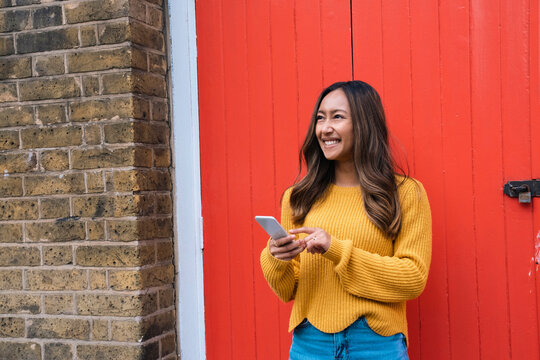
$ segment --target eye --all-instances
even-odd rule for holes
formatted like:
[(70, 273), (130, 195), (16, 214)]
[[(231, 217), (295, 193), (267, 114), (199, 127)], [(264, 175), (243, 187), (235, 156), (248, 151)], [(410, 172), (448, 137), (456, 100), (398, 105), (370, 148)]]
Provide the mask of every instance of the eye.
[(317, 121), (320, 121), (324, 119), (324, 116), (320, 115), (317, 115), (316, 118)]

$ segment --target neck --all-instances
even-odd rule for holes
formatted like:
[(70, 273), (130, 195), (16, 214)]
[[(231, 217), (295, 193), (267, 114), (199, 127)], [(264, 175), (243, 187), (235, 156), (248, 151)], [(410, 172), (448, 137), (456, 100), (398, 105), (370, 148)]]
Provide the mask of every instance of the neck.
[(335, 162), (335, 184), (338, 186), (350, 187), (351, 186), (359, 186), (360, 184), (358, 176), (355, 167), (354, 163), (351, 159), (351, 161), (342, 162), (338, 161)]

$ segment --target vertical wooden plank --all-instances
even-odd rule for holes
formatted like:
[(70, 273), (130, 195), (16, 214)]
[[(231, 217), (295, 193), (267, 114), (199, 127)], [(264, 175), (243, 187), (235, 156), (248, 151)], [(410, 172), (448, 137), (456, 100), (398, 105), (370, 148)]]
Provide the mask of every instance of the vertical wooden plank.
[(352, 65), (351, 42), (351, 5), (350, 0), (320, 0), (321, 39), (323, 66), (323, 83), (325, 87), (330, 85), (335, 82), (352, 80)]
[(267, 215), (280, 216), (275, 210), (280, 198), (276, 198), (274, 171), (274, 148), (272, 106), (272, 68), (271, 59), (269, 1), (247, 1), (246, 5), (248, 64), (248, 91), (250, 100), (247, 105), (249, 110), (251, 166), (251, 205), (253, 209), (250, 221), (252, 225), (253, 247), (254, 282), (253, 287), (255, 303), (255, 335), (257, 359), (280, 359), (279, 333), (287, 331), (286, 324), (280, 324), (276, 319), (279, 309), (278, 304), (279, 300), (274, 294), (266, 282), (260, 268), (259, 258), (260, 252), (266, 245), (268, 237), (264, 231), (257, 226), (253, 226), (253, 215)]
[[(504, 141), (503, 147), (504, 181), (526, 179), (531, 179), (531, 149), (529, 87), (529, 0), (503, 1), (501, 12), (501, 63), (502, 111)], [(533, 360), (539, 358), (537, 307), (535, 289), (536, 284), (533, 277), (529, 275), (531, 258), (534, 254), (533, 219), (530, 205), (519, 204), (516, 199), (504, 197), (507, 250), (511, 333), (510, 338), (512, 357), (516, 359), (526, 358)]]
[(471, 184), (472, 178), (470, 84), (469, 23), (469, 1), (465, 0), (452, 1), (442, 0), (440, 6), (441, 99), (443, 136), (443, 160), (445, 176), (444, 185), (446, 210), (445, 215), (448, 262), (448, 279), (450, 306), (450, 338), (452, 359), (479, 359), (479, 329), (478, 325), (476, 259), (476, 240), (474, 233), (473, 191)]
[[(271, 33), (272, 83), (273, 118), (275, 173), (276, 180), (275, 197), (279, 200), (283, 191), (292, 184), (298, 172), (297, 152), (298, 148), (297, 141), (299, 137), (298, 133), (297, 108), (297, 84), (294, 17), (294, 3), (287, 1), (269, 1), (270, 7)], [(291, 343), (291, 335), (282, 329), (288, 329), (288, 322), (291, 308), (291, 304), (284, 304), (280, 302), (278, 315), (280, 323), (279, 343), (283, 360), (285, 358)], [(277, 203), (275, 212), (280, 213), (280, 207)]]
[[(540, 35), (540, 5), (536, 0), (530, 3), (530, 39), (529, 43), (530, 49), (530, 104), (531, 108), (530, 127), (530, 134), (540, 134)], [(537, 327), (540, 328), (540, 311), (538, 311), (540, 303), (540, 277), (539, 273), (540, 255), (540, 197), (533, 198), (533, 228), (534, 252), (531, 257), (530, 272), (536, 280), (536, 289)], [(531, 162), (532, 178), (540, 179), (540, 156), (539, 152), (534, 150), (540, 148), (540, 138), (537, 136), (531, 136)], [(538, 341), (540, 345), (540, 330)]]
[(384, 95), (383, 101), (390, 131), (390, 141), (397, 164), (406, 171), (408, 167), (414, 168), (414, 150), (412, 133), (413, 125), (412, 119), (411, 76), (409, 12), (409, 0), (382, 0), (383, 49)]
[(473, 0), (471, 8), (471, 91), (474, 170), (473, 181), (475, 197), (475, 214), (474, 219), (477, 242), (478, 297), (481, 357), (487, 359), (511, 359), (509, 338), (507, 293), (508, 281), (506, 270), (506, 251), (503, 203), (503, 195), (501, 191), (502, 165), (502, 143), (500, 106), (501, 102), (500, 75), (500, 54), (499, 9), (498, 2), (483, 0)]
[[(447, 263), (446, 254), (447, 242), (444, 225), (445, 213), (445, 200), (443, 171), (440, 93), (439, 32), (438, 3), (428, 0), (411, 0), (410, 6), (411, 20), (411, 43), (412, 103), (414, 122), (415, 166), (415, 175), (425, 186), (431, 205), (433, 228), (433, 244), (431, 268), (426, 288), (420, 299), (420, 349), (411, 348), (411, 359), (450, 359)], [(418, 346), (413, 338), (411, 346)]]
[(220, 241), (224, 241), (228, 246), (230, 281), (230, 324), (231, 332), (221, 336), (229, 336), (232, 344), (232, 358), (255, 358), (254, 295), (251, 287), (246, 284), (253, 284), (253, 245), (250, 237), (252, 220), (251, 213), (250, 186), (251, 188), (250, 149), (249, 107), (244, 105), (250, 101), (247, 75), (250, 70), (247, 66), (246, 31), (245, 5), (243, 1), (222, 1), (223, 27), (223, 59), (225, 88), (225, 132), (221, 135), (226, 137), (226, 175), (226, 189), (229, 200), (227, 205), (230, 216), (222, 228)]
[(383, 78), (382, 66), (383, 62), (382, 25), (382, 17), (381, 0), (376, 0), (372, 1), (354, 1), (351, 3), (352, 21), (352, 35), (354, 75), (355, 79), (364, 81), (368, 83), (376, 89), (382, 97), (384, 97)]
[[(224, 181), (223, 176), (227, 172), (226, 163), (226, 150), (224, 113), (225, 105), (224, 92), (223, 43), (220, 35), (216, 42), (216, 34), (222, 33), (222, 24), (221, 1), (196, 2), (197, 23), (198, 65), (200, 127), (202, 208), (204, 223), (205, 326), (208, 359), (230, 358), (232, 350), (231, 337), (226, 335), (230, 330), (230, 304), (229, 265), (223, 259), (228, 257), (228, 246), (223, 234), (227, 233), (228, 209), (228, 196), (222, 185)], [(217, 303), (215, 299), (222, 300)]]

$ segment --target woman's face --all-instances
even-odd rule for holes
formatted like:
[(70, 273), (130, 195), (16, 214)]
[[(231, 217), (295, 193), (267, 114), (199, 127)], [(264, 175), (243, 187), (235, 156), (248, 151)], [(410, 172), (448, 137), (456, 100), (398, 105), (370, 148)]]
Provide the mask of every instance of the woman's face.
[(335, 160), (339, 162), (348, 162), (353, 160), (353, 149), (354, 143), (353, 126), (349, 104), (346, 96), (342, 89), (337, 89), (327, 94), (321, 102), (317, 115), (317, 121), (315, 131), (320, 146), (325, 156), (329, 160)]

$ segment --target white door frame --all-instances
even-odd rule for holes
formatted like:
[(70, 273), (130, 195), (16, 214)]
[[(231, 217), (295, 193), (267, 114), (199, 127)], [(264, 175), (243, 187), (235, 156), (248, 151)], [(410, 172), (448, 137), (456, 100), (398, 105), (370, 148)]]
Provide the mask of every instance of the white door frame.
[(182, 359), (206, 359), (204, 316), (203, 245), (200, 169), (198, 99), (195, 0), (171, 0), (167, 2), (168, 12), (166, 23), (170, 38), (170, 50), (171, 68), (170, 73), (172, 112), (171, 126), (173, 155), (172, 159), (174, 184), (173, 185), (175, 216), (176, 261), (177, 317), (178, 343)]

